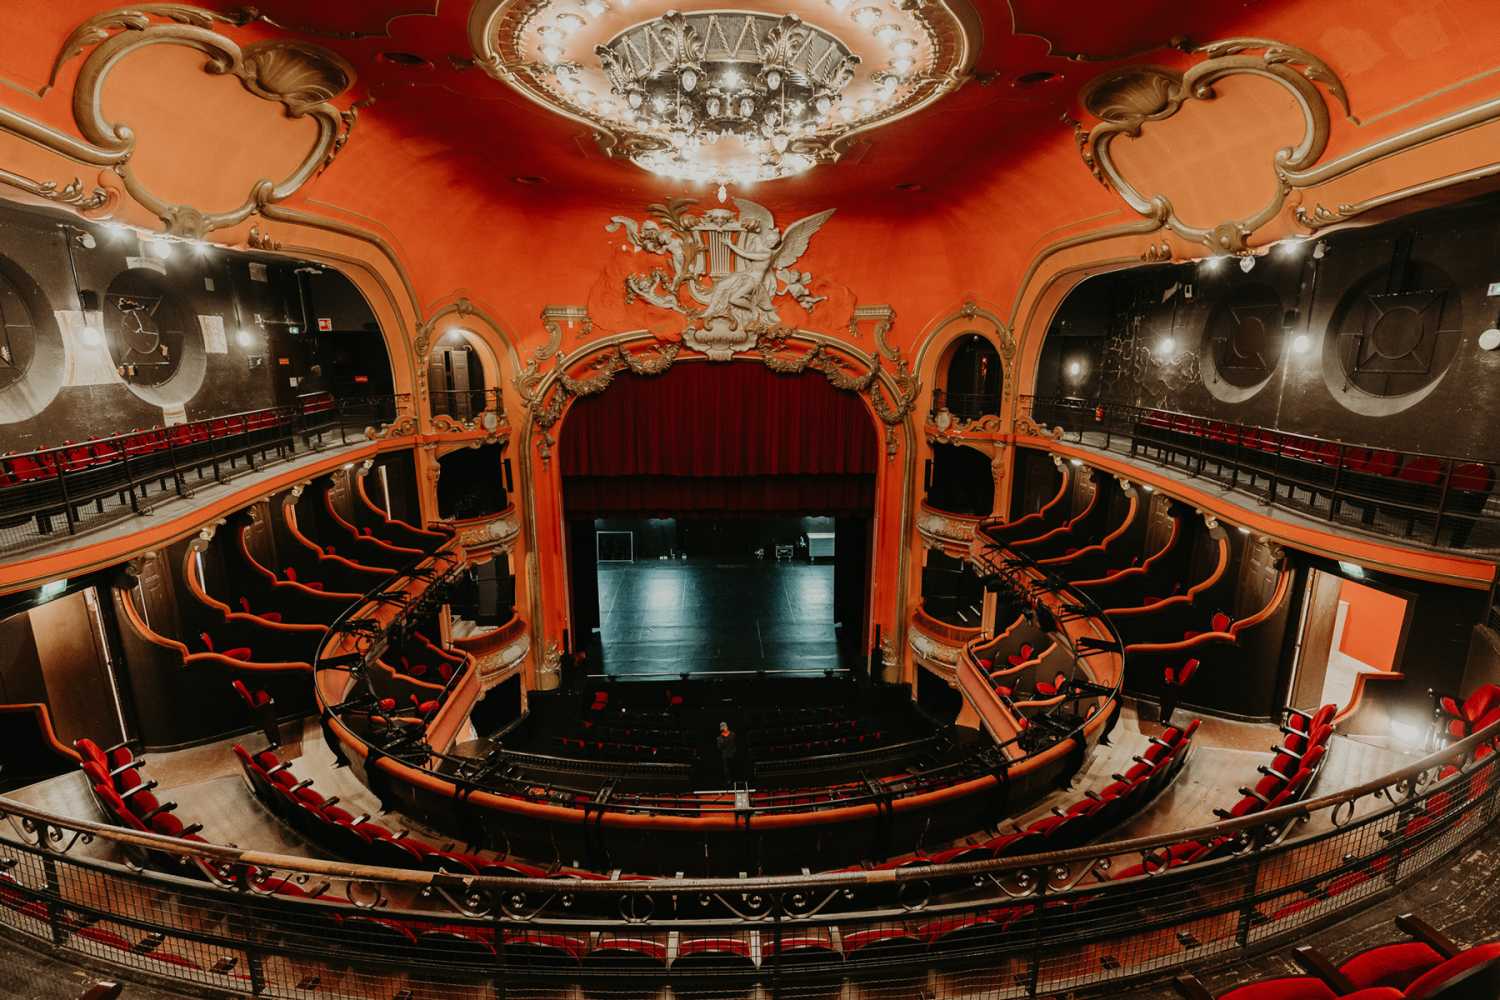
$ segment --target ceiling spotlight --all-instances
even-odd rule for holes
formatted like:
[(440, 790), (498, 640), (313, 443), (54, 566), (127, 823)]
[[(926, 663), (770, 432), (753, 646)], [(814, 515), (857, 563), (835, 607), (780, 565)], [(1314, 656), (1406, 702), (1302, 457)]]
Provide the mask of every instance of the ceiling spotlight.
[(548, 64), (557, 64), (563, 57), (563, 50), (558, 44), (551, 43), (541, 45), (540, 51), (543, 58)]
[(580, 15), (570, 12), (565, 12), (558, 15), (556, 21), (557, 26), (564, 36), (569, 36), (585, 26), (586, 22)]
[(255, 343), (255, 338), (248, 330), (241, 328), (236, 334), (236, 342), (241, 348), (248, 349), (252, 347)]
[(104, 231), (113, 239), (121, 239), (125, 237), (129, 231), (125, 226), (118, 223), (106, 223), (103, 227)]
[(907, 75), (912, 69), (914, 64), (913, 60), (907, 57), (898, 57), (892, 61), (892, 66), (896, 73), (902, 76)]
[(881, 13), (877, 7), (867, 6), (855, 10), (852, 17), (855, 22), (863, 28), (872, 28), (881, 19)]
[(173, 253), (173, 247), (170, 241), (162, 239), (157, 239), (149, 242), (147, 246), (147, 252), (158, 259), (164, 261), (170, 258)]
[(1199, 265), (1205, 270), (1211, 272), (1216, 272), (1221, 268), (1224, 262), (1224, 258), (1215, 256), (1202, 259)]
[(1293, 352), (1297, 354), (1302, 354), (1307, 352), (1311, 346), (1311, 338), (1306, 334), (1299, 334), (1293, 338), (1292, 345)]
[(914, 40), (907, 38), (901, 38), (893, 43), (892, 48), (893, 53), (898, 56), (911, 56), (917, 51), (917, 44)]
[(1076, 359), (1069, 362), (1067, 366), (1067, 374), (1075, 378), (1081, 375), (1083, 368), (1082, 363)]
[(873, 33), (879, 39), (885, 42), (890, 42), (894, 37), (900, 33), (900, 27), (890, 22), (886, 22), (878, 26)]
[(858, 103), (858, 108), (861, 113), (867, 115), (872, 114), (877, 110), (877, 105), (876, 101), (870, 98), (863, 98)]
[(1300, 255), (1308, 241), (1304, 239), (1298, 238), (1281, 241), (1276, 244), (1276, 250), (1278, 254), (1287, 257), (1294, 257)]
[(207, 242), (202, 240), (193, 240), (190, 245), (196, 255), (203, 256), (207, 255), (212, 246)]
[(1166, 357), (1172, 354), (1176, 348), (1175, 338), (1171, 336), (1164, 336), (1158, 343), (1157, 352), (1161, 357)]
[(596, 17), (602, 15), (608, 11), (609, 7), (607, 3), (602, 0), (585, 0), (583, 7), (589, 14)]

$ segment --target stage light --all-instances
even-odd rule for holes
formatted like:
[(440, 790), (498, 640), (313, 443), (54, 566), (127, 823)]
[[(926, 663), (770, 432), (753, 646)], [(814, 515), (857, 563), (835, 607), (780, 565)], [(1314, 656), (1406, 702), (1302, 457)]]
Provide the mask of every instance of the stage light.
[(1213, 257), (1205, 258), (1200, 261), (1200, 269), (1211, 273), (1216, 272), (1222, 268), (1225, 258), (1217, 256)]
[(255, 338), (251, 332), (242, 328), (236, 334), (236, 341), (237, 345), (244, 349), (249, 349), (253, 347), (255, 343)]
[(1157, 351), (1158, 355), (1165, 358), (1175, 352), (1176, 348), (1175, 338), (1171, 336), (1165, 336), (1158, 342)]
[(1074, 359), (1067, 364), (1067, 373), (1071, 378), (1076, 379), (1082, 375), (1083, 371), (1083, 365), (1080, 360)]
[(1311, 346), (1311, 338), (1305, 334), (1299, 334), (1293, 338), (1292, 345), (1293, 352), (1297, 354), (1302, 354), (1307, 352)]
[(172, 257), (174, 250), (171, 242), (163, 239), (153, 239), (147, 245), (147, 252), (152, 256), (160, 260), (165, 261)]

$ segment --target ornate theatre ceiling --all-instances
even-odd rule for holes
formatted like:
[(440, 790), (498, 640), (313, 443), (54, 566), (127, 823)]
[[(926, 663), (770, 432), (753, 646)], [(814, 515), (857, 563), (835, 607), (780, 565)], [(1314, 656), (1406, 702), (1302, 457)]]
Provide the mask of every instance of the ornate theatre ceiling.
[[(362, 121), (405, 158), (443, 157), (456, 199), (478, 184), (490, 189), (543, 184), (548, 199), (611, 199), (627, 204), (657, 197), (664, 189), (712, 195), (716, 180), (756, 182), (732, 185), (737, 195), (793, 201), (818, 209), (854, 197), (904, 200), (959, 189), (1040, 139), (1057, 139), (1079, 88), (1111, 64), (1162, 51), (1178, 35), (1207, 40), (1221, 33), (1233, 14), (1219, 5), (1184, 5), (1176, 0), (1147, 0), (1127, 5), (1097, 0), (787, 0), (739, 4), (657, 0), (267, 0), (249, 12), (240, 0), (201, 0), (201, 4), (245, 23), (248, 30), (319, 46), (346, 61), (355, 77)], [(676, 94), (645, 93), (632, 109), (629, 83), (645, 68), (655, 80), (683, 79), (666, 14), (675, 8), (698, 39), (691, 103), (697, 146), (687, 164), (676, 164), (671, 129), (646, 128), (658, 96), (673, 96), (669, 125), (676, 125)], [(746, 74), (737, 89), (723, 87), (726, 66), (780, 38), (784, 84), (772, 91), (764, 74)], [(51, 52), (38, 45), (36, 67), (7, 67), (21, 81), (46, 77)], [(98, 3), (76, 2), (79, 22), (101, 9)], [(754, 120), (754, 133), (741, 137), (733, 126), (741, 119)], [(740, 116), (738, 102), (754, 99), (753, 116)], [(717, 122), (707, 112), (714, 97), (720, 101)], [(794, 117), (783, 110), (799, 100), (803, 106)], [(778, 116), (768, 123), (763, 113), (771, 103)]]

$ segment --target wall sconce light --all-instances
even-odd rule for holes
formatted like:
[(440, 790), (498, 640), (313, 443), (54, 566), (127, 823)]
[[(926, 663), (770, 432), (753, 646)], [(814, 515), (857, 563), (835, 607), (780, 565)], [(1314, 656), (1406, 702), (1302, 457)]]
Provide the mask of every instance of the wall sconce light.
[(1073, 359), (1067, 363), (1066, 371), (1069, 377), (1075, 380), (1081, 377), (1083, 373), (1083, 365), (1081, 361), (1077, 359)]

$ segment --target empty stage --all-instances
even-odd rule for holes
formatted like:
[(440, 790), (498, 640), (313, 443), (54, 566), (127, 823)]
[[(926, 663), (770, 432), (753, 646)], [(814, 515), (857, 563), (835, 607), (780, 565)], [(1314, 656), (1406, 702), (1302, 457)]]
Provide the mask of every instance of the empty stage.
[(703, 559), (598, 564), (600, 630), (590, 655), (603, 659), (589, 664), (588, 670), (624, 678), (734, 671), (815, 672), (841, 667), (834, 614), (834, 572), (832, 564), (760, 561), (733, 562)]

